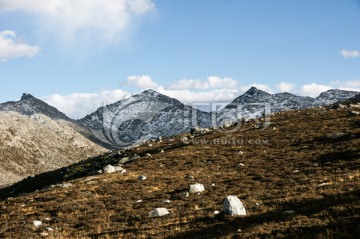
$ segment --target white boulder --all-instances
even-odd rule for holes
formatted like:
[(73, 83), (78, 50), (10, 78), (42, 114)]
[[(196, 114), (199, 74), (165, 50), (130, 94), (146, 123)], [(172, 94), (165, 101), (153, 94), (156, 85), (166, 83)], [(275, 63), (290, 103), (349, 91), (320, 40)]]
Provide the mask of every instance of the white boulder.
[(198, 183), (190, 185), (190, 187), (189, 192), (192, 193), (199, 193), (205, 191), (204, 185), (200, 184), (201, 183)]
[(242, 215), (246, 215), (246, 211), (244, 206), (243, 204), (237, 196), (235, 196), (231, 195), (226, 197), (223, 203), (223, 211), (229, 215), (234, 216)]
[(33, 220), (33, 225), (36, 227), (40, 227), (42, 224), (42, 222), (37, 220), (35, 220), (34, 222)]
[(107, 165), (107, 166), (103, 168), (103, 173), (112, 173), (116, 172), (116, 171), (115, 167), (111, 165)]
[(149, 215), (151, 217), (159, 217), (164, 216), (170, 213), (169, 212), (166, 208), (156, 208), (156, 209), (150, 212)]

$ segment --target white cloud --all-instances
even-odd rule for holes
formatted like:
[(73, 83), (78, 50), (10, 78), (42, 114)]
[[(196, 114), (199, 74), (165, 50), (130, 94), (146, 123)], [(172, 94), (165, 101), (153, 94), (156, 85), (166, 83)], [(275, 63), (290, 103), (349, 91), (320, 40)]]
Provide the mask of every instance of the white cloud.
[(356, 79), (358, 80), (341, 81), (335, 81), (331, 82), (331, 86), (335, 87), (333, 88), (338, 88), (343, 90), (356, 91), (360, 91), (360, 79)]
[(1, 0), (0, 5), (0, 12), (5, 12), (20, 11), (28, 13), (30, 17), (34, 17), (35, 23), (41, 23), (37, 26), (47, 32), (51, 32), (57, 40), (68, 41), (72, 42), (77, 40), (94, 39), (101, 40), (109, 42), (113, 42), (122, 38), (131, 33), (130, 29), (138, 17), (147, 14), (155, 9), (155, 4), (150, 0), (58, 0)]
[(355, 58), (360, 57), (360, 51), (355, 50), (351, 51), (344, 49), (341, 51), (341, 55), (345, 58)]
[(223, 78), (216, 76), (209, 76), (206, 81), (189, 79), (183, 79), (175, 82), (169, 86), (169, 89), (174, 90), (179, 90), (194, 89), (198, 90), (213, 89), (233, 89), (237, 87), (237, 81), (231, 78), (227, 77)]
[(18, 40), (14, 31), (6, 30), (1, 32), (0, 33), (0, 61), (5, 61), (12, 58), (25, 57), (25, 56), (30, 58), (35, 56), (40, 50), (40, 46), (32, 46)]
[(301, 87), (299, 93), (300, 91), (300, 95), (305, 96), (315, 97), (319, 96), (322, 92), (332, 89), (333, 87), (326, 85), (322, 85), (314, 83), (310, 83), (312, 84), (306, 84)]
[(295, 89), (295, 84), (293, 83), (284, 82), (280, 82), (280, 83), (276, 85), (276, 86), (280, 92), (289, 92), (289, 93), (294, 91)]
[(132, 94), (128, 92), (120, 90), (114, 90), (110, 91), (104, 91), (100, 93), (77, 93), (65, 96), (57, 94), (52, 95), (48, 96), (42, 98), (45, 102), (63, 112), (69, 117), (74, 119), (78, 119), (82, 118), (88, 114), (93, 112), (102, 106), (107, 105), (126, 98), (130, 97)]
[(159, 86), (158, 85), (158, 84), (153, 81), (150, 76), (144, 75), (140, 76), (129, 76), (127, 80), (126, 85), (142, 89), (149, 89), (149, 88), (153, 89)]
[(229, 102), (233, 100), (235, 98), (239, 96), (239, 90), (235, 89), (220, 89), (205, 91), (197, 92), (185, 89), (186, 90), (175, 90), (169, 89), (162, 87), (160, 87), (156, 89), (158, 92), (163, 94), (177, 99), (184, 103), (189, 104), (198, 103), (202, 103), (225, 102)]

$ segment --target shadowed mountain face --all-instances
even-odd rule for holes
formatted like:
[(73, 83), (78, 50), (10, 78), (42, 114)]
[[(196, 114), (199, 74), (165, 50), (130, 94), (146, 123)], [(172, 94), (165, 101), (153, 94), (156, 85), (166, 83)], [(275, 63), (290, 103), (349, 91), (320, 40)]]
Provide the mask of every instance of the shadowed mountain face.
[(78, 121), (79, 124), (92, 129), (93, 133), (105, 142), (120, 146), (126, 146), (139, 141), (160, 136), (167, 136), (189, 131), (191, 127), (198, 125), (205, 127), (209, 126), (211, 121), (211, 114), (197, 110), (190, 106), (187, 106), (175, 99), (161, 94), (152, 90), (147, 90), (142, 93), (106, 106), (100, 108), (95, 112)]
[(73, 120), (66, 116), (66, 115), (55, 108), (29, 94), (24, 93), (19, 101), (13, 101), (0, 104), (0, 111), (13, 111), (19, 113), (23, 115), (31, 115), (39, 113), (48, 116), (49, 118), (57, 120), (57, 119), (61, 119), (69, 121), (73, 121)]
[(292, 109), (301, 109), (333, 103), (339, 99), (341, 100), (350, 98), (359, 93), (339, 90), (332, 90), (322, 93), (318, 98), (304, 97), (298, 96), (288, 93), (270, 94), (252, 86), (247, 92), (237, 98), (223, 109), (217, 112), (210, 113), (197, 110), (190, 106), (186, 106), (177, 100), (161, 94), (152, 90), (147, 90), (142, 93), (121, 101), (100, 108), (95, 112), (78, 121), (80, 125), (90, 128), (94, 135), (107, 144), (119, 147), (126, 146), (144, 140), (161, 136), (168, 136), (190, 131), (191, 127), (197, 126), (206, 127), (220, 125), (227, 121), (236, 121), (242, 118), (256, 118), (266, 114)]

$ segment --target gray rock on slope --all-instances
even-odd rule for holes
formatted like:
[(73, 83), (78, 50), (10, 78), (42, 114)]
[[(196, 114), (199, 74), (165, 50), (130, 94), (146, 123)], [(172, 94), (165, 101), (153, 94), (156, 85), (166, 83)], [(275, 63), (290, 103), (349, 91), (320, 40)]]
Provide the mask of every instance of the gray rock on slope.
[(223, 203), (223, 211), (227, 214), (233, 216), (246, 215), (246, 211), (244, 206), (243, 204), (237, 196), (235, 196), (231, 195), (226, 197)]

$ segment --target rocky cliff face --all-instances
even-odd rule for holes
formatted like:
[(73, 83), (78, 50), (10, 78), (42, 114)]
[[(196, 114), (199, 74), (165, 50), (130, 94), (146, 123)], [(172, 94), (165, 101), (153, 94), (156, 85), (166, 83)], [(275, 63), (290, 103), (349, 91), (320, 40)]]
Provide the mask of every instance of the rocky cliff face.
[(13, 183), (31, 175), (36, 174), (66, 166), (84, 159), (106, 152), (107, 150), (89, 140), (79, 133), (74, 130), (75, 125), (70, 125), (71, 123), (63, 120), (55, 121), (44, 115), (39, 114), (35, 114), (31, 116), (22, 115), (15, 112), (0, 112), (0, 186), (3, 185)]

